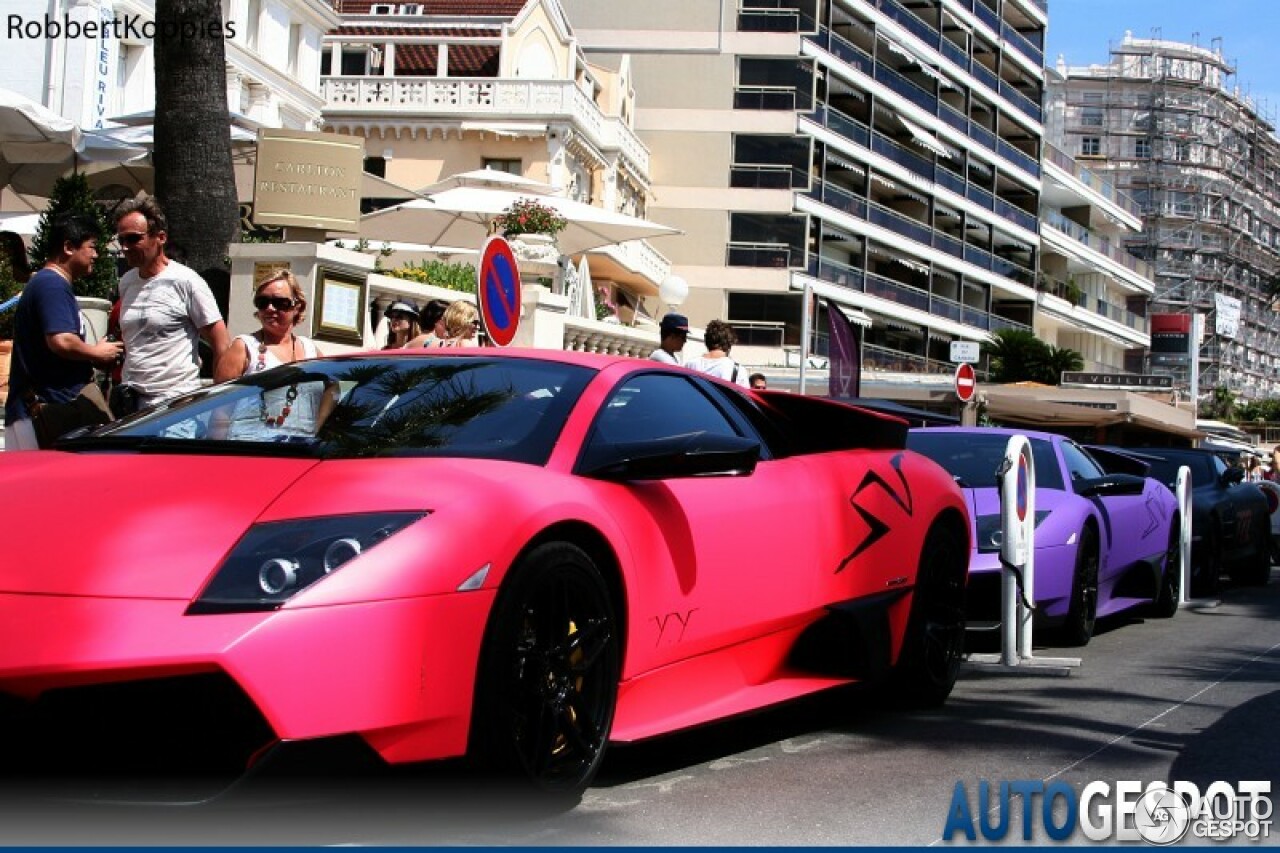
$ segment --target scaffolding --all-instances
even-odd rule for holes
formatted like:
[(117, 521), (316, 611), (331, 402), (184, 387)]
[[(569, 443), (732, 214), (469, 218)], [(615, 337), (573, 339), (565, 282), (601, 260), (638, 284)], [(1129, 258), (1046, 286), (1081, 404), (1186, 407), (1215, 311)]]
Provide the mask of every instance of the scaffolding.
[[(1223, 58), (1220, 38), (1209, 47), (1161, 40), (1157, 30), (1151, 39), (1126, 38), (1111, 47), (1109, 64), (1059, 70), (1063, 112), (1059, 133), (1070, 150), (1096, 170), (1107, 172), (1143, 209), (1144, 229), (1125, 243), (1131, 252), (1149, 261), (1155, 270), (1156, 290), (1149, 307), (1153, 313), (1201, 313), (1207, 316), (1200, 353), (1201, 389), (1225, 386), (1245, 400), (1280, 395), (1277, 349), (1280, 327), (1267, 292), (1280, 274), (1280, 182), (1280, 143), (1274, 135), (1274, 124), (1234, 85), (1235, 68)], [(1217, 327), (1219, 294), (1240, 300), (1240, 324), (1234, 335)], [(1186, 382), (1189, 369), (1173, 370)]]

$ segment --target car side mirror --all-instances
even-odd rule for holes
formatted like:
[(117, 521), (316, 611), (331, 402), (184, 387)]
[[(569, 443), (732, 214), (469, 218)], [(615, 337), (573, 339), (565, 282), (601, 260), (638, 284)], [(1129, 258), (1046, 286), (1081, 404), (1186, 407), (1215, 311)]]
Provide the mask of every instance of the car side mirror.
[(708, 476), (745, 476), (753, 472), (760, 458), (761, 446), (758, 441), (746, 437), (715, 435), (699, 432), (647, 441), (592, 447), (579, 472), (585, 476), (617, 481), (653, 480)]
[(1077, 493), (1085, 497), (1136, 496), (1144, 493), (1146, 485), (1146, 478), (1128, 474), (1110, 474), (1102, 477), (1082, 480), (1077, 483)]

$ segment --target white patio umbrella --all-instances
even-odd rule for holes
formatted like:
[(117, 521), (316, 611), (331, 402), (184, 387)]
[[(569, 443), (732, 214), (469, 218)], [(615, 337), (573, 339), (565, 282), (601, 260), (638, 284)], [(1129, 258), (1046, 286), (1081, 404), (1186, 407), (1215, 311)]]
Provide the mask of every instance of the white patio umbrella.
[(38, 103), (11, 91), (0, 89), (0, 182), (20, 193), (47, 196), (55, 180), (67, 172), (81, 169), (91, 163), (124, 163), (146, 155), (146, 149), (91, 132), (84, 132), (73, 122), (55, 113)]
[(361, 217), (359, 236), (374, 242), (397, 241), (436, 245), (479, 247), (490, 233), (492, 219), (520, 199), (531, 198), (555, 210), (569, 222), (566, 228), (555, 240), (562, 254), (573, 255), (603, 246), (677, 233), (677, 229), (579, 202), (555, 196), (471, 186), (461, 186), (431, 195), (428, 199), (413, 200)]
[(485, 167), (485, 168), (455, 174), (423, 189), (422, 193), (430, 195), (459, 187), (471, 186), (513, 190), (528, 193), (535, 193), (540, 195), (557, 193), (561, 188), (520, 175)]

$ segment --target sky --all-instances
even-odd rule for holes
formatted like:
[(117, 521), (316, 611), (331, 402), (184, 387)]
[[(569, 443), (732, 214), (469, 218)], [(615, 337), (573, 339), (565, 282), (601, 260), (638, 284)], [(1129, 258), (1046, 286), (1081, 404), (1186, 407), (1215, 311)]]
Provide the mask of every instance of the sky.
[(1045, 65), (1054, 66), (1061, 53), (1069, 66), (1107, 62), (1111, 45), (1119, 44), (1127, 29), (1136, 38), (1152, 38), (1195, 43), (1204, 48), (1214, 48), (1213, 38), (1221, 37), (1223, 57), (1237, 69), (1233, 83), (1257, 102), (1265, 115), (1275, 120), (1280, 110), (1280, 0), (1049, 0), (1049, 19)]

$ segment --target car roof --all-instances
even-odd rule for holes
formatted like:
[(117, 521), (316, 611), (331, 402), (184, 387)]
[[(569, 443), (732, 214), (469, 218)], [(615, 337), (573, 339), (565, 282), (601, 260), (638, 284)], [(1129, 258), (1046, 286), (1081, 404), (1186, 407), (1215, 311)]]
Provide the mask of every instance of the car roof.
[(911, 429), (910, 433), (945, 434), (965, 434), (998, 435), (1010, 436), (1015, 435), (1024, 435), (1029, 438), (1042, 439), (1048, 441), (1058, 440), (1064, 438), (1060, 434), (1015, 428), (995, 427), (917, 427)]
[[(636, 358), (628, 356), (545, 349), (506, 347), (451, 347), (447, 348), (421, 348), (390, 350), (373, 349), (336, 354), (331, 358), (383, 358), (452, 357), (509, 358), (550, 361), (574, 364), (598, 370), (602, 370), (618, 362), (637, 362)], [(664, 365), (653, 361), (655, 367)]]

